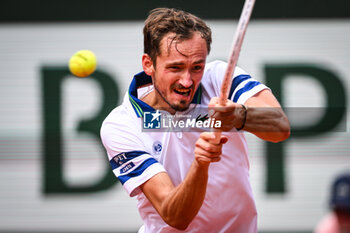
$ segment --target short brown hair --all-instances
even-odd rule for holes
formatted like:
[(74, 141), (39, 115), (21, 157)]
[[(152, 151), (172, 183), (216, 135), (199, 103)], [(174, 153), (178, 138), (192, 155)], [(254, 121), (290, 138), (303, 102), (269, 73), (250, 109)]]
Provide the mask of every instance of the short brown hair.
[(212, 40), (211, 35), (211, 29), (207, 26), (203, 20), (194, 15), (184, 11), (172, 8), (157, 8), (150, 11), (148, 17), (145, 22), (143, 30), (144, 38), (144, 53), (148, 54), (151, 58), (155, 64), (156, 58), (160, 53), (160, 43), (164, 36), (169, 33), (175, 33), (173, 40), (183, 40), (192, 38), (194, 32), (199, 32), (201, 36), (206, 42), (208, 53), (209, 55)]

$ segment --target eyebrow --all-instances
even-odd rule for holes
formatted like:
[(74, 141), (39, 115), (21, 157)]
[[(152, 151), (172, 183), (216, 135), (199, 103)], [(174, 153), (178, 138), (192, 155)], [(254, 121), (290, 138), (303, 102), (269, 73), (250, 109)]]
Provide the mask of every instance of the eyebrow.
[(201, 59), (195, 62), (193, 63), (196, 64), (205, 63), (205, 59)]
[[(176, 65), (184, 65), (184, 62), (174, 62), (167, 64), (167, 66)], [(205, 59), (201, 59), (201, 60), (196, 61), (192, 64), (198, 64), (206, 62), (205, 61)]]

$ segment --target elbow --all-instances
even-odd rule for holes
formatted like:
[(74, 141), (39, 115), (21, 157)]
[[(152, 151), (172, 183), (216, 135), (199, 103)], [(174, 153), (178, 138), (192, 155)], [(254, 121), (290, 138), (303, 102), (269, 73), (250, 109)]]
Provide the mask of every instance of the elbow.
[(289, 138), (290, 136), (290, 131), (285, 131), (278, 133), (278, 136), (269, 141), (276, 143), (281, 142)]
[(283, 141), (289, 138), (291, 134), (291, 129), (289, 121), (287, 117), (285, 117), (284, 123), (282, 127), (281, 128), (281, 140), (279, 141)]
[(289, 138), (291, 134), (290, 122), (289, 121), (287, 117), (283, 112), (282, 115), (282, 116), (278, 125), (279, 125), (279, 129), (277, 134), (276, 135), (276, 136), (272, 142), (279, 143), (277, 142), (281, 142)]
[(281, 141), (283, 141), (289, 138), (291, 134), (290, 128), (289, 126), (287, 130), (282, 132), (282, 137)]
[(161, 215), (161, 216), (165, 223), (166, 223), (170, 226), (178, 230), (182, 230), (180, 231), (186, 230), (192, 221), (194, 219), (195, 215), (191, 215), (176, 213), (177, 214), (167, 215)]
[(190, 223), (186, 224), (178, 224), (171, 227), (173, 227), (177, 229), (178, 230), (182, 231), (186, 230), (189, 224)]
[(285, 122), (287, 123), (285, 124), (281, 127), (279, 131), (273, 139), (269, 141), (276, 143), (281, 142), (288, 139), (289, 138), (291, 134), (289, 122)]
[(163, 204), (159, 211), (158, 212), (163, 221), (170, 226), (178, 230), (182, 231), (186, 230), (193, 220), (197, 214), (199, 209), (196, 211), (193, 210), (198, 208), (191, 209), (191, 210), (175, 207), (173, 207), (178, 205), (167, 205), (163, 203)]
[(179, 220), (173, 219), (163, 219), (168, 225), (178, 230), (182, 230), (180, 231), (186, 230), (189, 225), (191, 222), (191, 221), (184, 219), (177, 219)]
[(275, 143), (281, 142), (289, 138), (291, 133), (290, 130), (289, 126), (285, 128), (280, 127), (278, 130), (276, 129), (272, 132), (253, 132), (256, 136), (266, 141), (272, 142)]

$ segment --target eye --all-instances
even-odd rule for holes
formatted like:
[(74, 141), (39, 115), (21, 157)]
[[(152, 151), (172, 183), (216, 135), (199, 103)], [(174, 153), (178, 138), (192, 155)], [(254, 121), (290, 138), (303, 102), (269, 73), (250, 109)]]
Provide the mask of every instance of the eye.
[(172, 71), (176, 71), (175, 72), (180, 70), (181, 68), (178, 66), (169, 66), (168, 69)]
[(194, 71), (202, 71), (203, 67), (202, 65), (196, 65), (192, 68), (193, 70)]

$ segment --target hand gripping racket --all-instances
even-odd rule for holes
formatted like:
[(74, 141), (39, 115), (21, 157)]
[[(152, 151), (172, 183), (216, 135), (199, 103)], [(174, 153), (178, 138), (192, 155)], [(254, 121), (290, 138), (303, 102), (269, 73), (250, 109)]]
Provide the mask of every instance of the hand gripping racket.
[[(228, 63), (223, 80), (220, 93), (219, 104), (225, 106), (226, 101), (228, 97), (228, 93), (232, 82), (232, 78), (239, 56), (243, 41), (245, 34), (255, 2), (255, 0), (246, 0), (241, 14), (235, 34), (231, 50), (228, 59)], [(215, 130), (215, 142), (219, 143), (220, 141), (221, 132)]]

